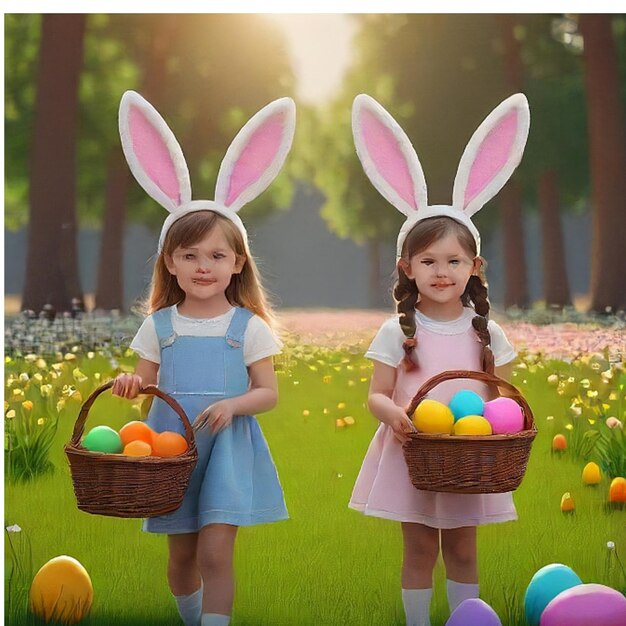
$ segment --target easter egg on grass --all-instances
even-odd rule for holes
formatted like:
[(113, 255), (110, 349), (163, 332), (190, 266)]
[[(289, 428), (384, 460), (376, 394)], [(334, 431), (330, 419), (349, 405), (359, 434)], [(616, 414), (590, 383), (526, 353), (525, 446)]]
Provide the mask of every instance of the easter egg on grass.
[(588, 626), (592, 625), (605, 626), (626, 626), (626, 597), (616, 590), (600, 584), (580, 584), (564, 591), (557, 595), (546, 607), (541, 615), (540, 626)]
[(491, 425), (484, 417), (477, 415), (469, 415), (458, 420), (454, 425), (454, 435), (492, 435), (492, 429)]
[(626, 478), (621, 477), (617, 477), (612, 480), (609, 490), (609, 502), (617, 502), (622, 503), (626, 502)]
[(552, 443), (552, 447), (551, 445), (553, 451), (563, 451), (567, 449), (567, 440), (563, 434), (556, 434), (553, 438)]
[(512, 398), (500, 397), (485, 403), (483, 414), (492, 426), (493, 434), (509, 434), (521, 431), (524, 427), (524, 416), (520, 406)]
[(476, 393), (469, 390), (461, 390), (454, 395), (449, 402), (449, 407), (454, 415), (455, 421), (463, 417), (470, 415), (483, 415), (484, 400)]
[(599, 467), (595, 462), (590, 462), (585, 465), (582, 474), (582, 480), (584, 484), (589, 486), (596, 485), (601, 482), (601, 472)]
[(153, 439), (156, 434), (145, 422), (135, 420), (127, 423), (120, 429), (119, 434), (123, 445), (125, 446), (129, 443), (136, 440), (140, 440), (152, 446)]
[(413, 415), (412, 420), (418, 431), (425, 433), (438, 434), (451, 434), (454, 422), (454, 416), (449, 407), (442, 403), (431, 399), (424, 399), (418, 405)]
[(564, 513), (571, 513), (575, 511), (575, 502), (573, 498), (570, 493), (571, 492), (567, 492), (562, 495), (560, 506), (560, 510)]
[(137, 440), (127, 443), (124, 448), (123, 454), (127, 456), (139, 457), (148, 456), (152, 455), (152, 449), (151, 445), (141, 440)]
[(63, 555), (52, 559), (42, 566), (33, 579), (29, 594), (30, 606), (31, 611), (46, 622), (53, 621), (61, 622), (65, 624), (75, 624), (84, 618), (91, 608), (93, 597), (93, 589), (91, 580), (88, 573), (81, 563), (72, 557)]
[(539, 626), (542, 613), (548, 604), (560, 593), (583, 583), (578, 575), (570, 568), (563, 564), (553, 563), (543, 567), (534, 574), (525, 592), (524, 607), (526, 620), (530, 626)]
[(186, 439), (181, 435), (177, 433), (169, 431), (165, 431), (160, 433), (154, 438), (153, 451), (156, 456), (165, 457), (172, 457), (177, 456), (185, 452), (188, 447)]
[(451, 614), (445, 626), (503, 626), (497, 614), (487, 603), (480, 599), (475, 598), (465, 600), (459, 604)]
[(83, 447), (90, 451), (108, 453), (119, 453), (123, 450), (122, 442), (118, 433), (113, 429), (107, 426), (102, 426), (93, 427), (82, 440)]

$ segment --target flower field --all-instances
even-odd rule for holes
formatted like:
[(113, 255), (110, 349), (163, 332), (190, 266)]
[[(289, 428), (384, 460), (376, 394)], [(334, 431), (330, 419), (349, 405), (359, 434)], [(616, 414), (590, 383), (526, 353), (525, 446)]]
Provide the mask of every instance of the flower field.
[[(404, 624), (400, 593), (401, 535), (397, 523), (362, 516), (346, 506), (363, 457), (377, 424), (365, 407), (371, 364), (361, 356), (380, 321), (373, 313), (340, 323), (328, 318), (295, 316), (281, 320), (290, 334), (276, 363), (280, 387), (279, 407), (259, 419), (277, 465), (291, 517), (290, 521), (240, 530), (236, 551), (237, 590), (233, 626)], [(534, 326), (526, 323), (501, 324), (521, 352), (512, 379), (532, 406), (539, 429), (524, 482), (514, 496), (520, 520), (479, 528), (481, 597), (493, 606), (506, 626), (523, 626), (523, 592), (533, 574), (546, 563), (560, 562), (571, 566), (585, 582), (598, 582), (626, 592), (626, 508), (607, 499), (612, 477), (626, 475), (624, 339), (622, 330), (580, 325)], [(135, 357), (123, 348), (109, 345), (87, 350), (81, 343), (57, 354), (15, 353), (5, 358), (5, 620), (12, 625), (39, 623), (27, 612), (27, 591), (35, 573), (48, 559), (65, 553), (78, 559), (90, 573), (94, 588), (94, 606), (83, 624), (176, 624), (177, 614), (166, 584), (166, 544), (164, 538), (140, 532), (140, 521), (93, 516), (77, 510), (63, 446), (69, 440), (82, 402), (92, 390), (121, 371), (132, 370)], [(103, 393), (90, 412), (86, 428), (103, 423), (117, 428), (145, 413), (141, 398), (132, 403)], [(440, 563), (437, 567), (432, 615), (433, 626), (443, 626), (446, 620), (445, 575)], [(601, 467), (601, 480), (595, 487), (582, 484), (582, 470), (589, 460)], [(567, 491), (576, 505), (572, 513), (562, 513), (559, 503)], [(551, 442), (557, 433), (565, 436), (566, 450), (553, 452)]]

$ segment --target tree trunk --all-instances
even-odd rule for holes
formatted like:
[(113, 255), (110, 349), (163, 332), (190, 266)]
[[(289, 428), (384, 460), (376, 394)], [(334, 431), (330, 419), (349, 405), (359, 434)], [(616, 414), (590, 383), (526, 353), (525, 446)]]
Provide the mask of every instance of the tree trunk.
[(505, 283), (504, 304), (506, 309), (513, 306), (526, 309), (529, 303), (527, 288), (527, 281), (524, 245), (524, 236), (521, 203), (521, 190), (516, 180), (510, 180), (499, 193), (499, 202), (502, 228)]
[[(505, 307), (516, 306), (520, 308), (526, 308), (529, 304), (527, 288), (526, 259), (524, 244), (522, 196), (519, 186), (514, 176), (499, 193), (502, 218), (502, 229), (506, 283), (504, 300)], [(512, 92), (523, 92), (523, 77), (524, 73), (519, 42), (515, 36), (514, 30), (516, 23), (516, 16), (511, 14), (501, 14), (496, 17), (504, 45), (504, 64), (506, 84)]]
[(558, 177), (556, 170), (550, 170), (543, 173), (539, 181), (538, 196), (541, 224), (544, 286), (544, 294), (546, 305), (560, 308), (571, 305), (571, 301), (565, 260), (560, 212)]
[(606, 313), (609, 307), (613, 311), (626, 309), (626, 273), (623, 269), (624, 247), (624, 234), (626, 230), (626, 212), (623, 207), (626, 196), (626, 139), (624, 119), (619, 90), (619, 78), (616, 51), (612, 34), (610, 14), (594, 14), (580, 16), (580, 27), (584, 40), (585, 87), (587, 107), (590, 161), (592, 218), (591, 299), (590, 307), (593, 312)]
[[(75, 252), (75, 151), (78, 110), (78, 84), (82, 59), (85, 14), (66, 14), (43, 15), (31, 159), (29, 189), (30, 204), (26, 272), (22, 309), (40, 310), (47, 302), (59, 310), (70, 310), (71, 296), (81, 296), (76, 292), (78, 273)], [(69, 247), (69, 255), (65, 256), (61, 250)], [(75, 263), (73, 268), (68, 267), (68, 261)]]
[(112, 151), (108, 159), (107, 176), (105, 195), (105, 209), (98, 267), (97, 289), (95, 301), (95, 306), (99, 309), (110, 310), (114, 309), (123, 310), (124, 306), (123, 253), (123, 246), (127, 198), (130, 174), (121, 150), (117, 148)]

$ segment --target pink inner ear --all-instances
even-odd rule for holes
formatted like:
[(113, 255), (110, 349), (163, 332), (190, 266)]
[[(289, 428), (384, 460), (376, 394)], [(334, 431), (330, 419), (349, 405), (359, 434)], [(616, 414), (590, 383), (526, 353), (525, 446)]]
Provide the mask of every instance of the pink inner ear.
[(148, 121), (139, 108), (132, 106), (129, 112), (129, 127), (134, 152), (140, 164), (150, 179), (170, 198), (178, 205), (180, 204), (180, 188), (175, 169), (170, 153), (163, 139), (153, 125)]
[(406, 159), (401, 150), (399, 141), (390, 129), (382, 123), (374, 114), (367, 110), (362, 111), (362, 134), (368, 153), (378, 172), (405, 202), (415, 209), (417, 208), (414, 192), (414, 184), (407, 165)]
[(466, 206), (491, 182), (506, 163), (510, 156), (518, 125), (517, 112), (512, 110), (491, 130), (481, 144), (478, 152), (472, 164), (465, 192), (464, 206)]
[(280, 147), (284, 134), (284, 113), (280, 112), (272, 116), (259, 128), (254, 132), (239, 155), (231, 173), (226, 201), (226, 206), (230, 206), (239, 196), (246, 189), (260, 178), (271, 165)]

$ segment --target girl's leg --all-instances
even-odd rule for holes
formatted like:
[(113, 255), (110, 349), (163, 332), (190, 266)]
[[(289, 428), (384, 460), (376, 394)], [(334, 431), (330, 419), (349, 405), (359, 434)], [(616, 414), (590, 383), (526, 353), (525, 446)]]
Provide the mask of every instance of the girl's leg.
[(233, 560), (235, 540), (238, 526), (224, 524), (210, 524), (200, 529), (197, 552), (199, 568), (204, 584), (204, 588), (202, 608), (203, 615), (201, 624), (229, 624), (223, 618), (229, 618), (232, 611), (234, 595), (234, 583)]
[(196, 557), (198, 537), (197, 532), (192, 534), (168, 535), (169, 550), (168, 573), (168, 580), (170, 588), (175, 598), (179, 613), (185, 626), (198, 626), (200, 623), (202, 607), (202, 585)]
[(447, 574), (447, 588), (450, 611), (454, 610), (464, 599), (477, 598), (479, 594), (477, 560), (476, 537), (476, 526), (442, 530), (442, 552)]
[(432, 593), (432, 574), (439, 552), (439, 530), (418, 523), (402, 523), (403, 539), (402, 594), (407, 626), (430, 626), (429, 612)]

